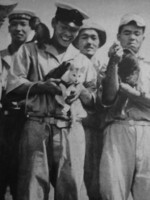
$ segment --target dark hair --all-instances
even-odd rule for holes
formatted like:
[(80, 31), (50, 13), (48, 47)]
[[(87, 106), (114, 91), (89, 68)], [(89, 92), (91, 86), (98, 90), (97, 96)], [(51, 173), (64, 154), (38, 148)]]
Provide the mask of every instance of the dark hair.
[[(123, 25), (118, 28), (118, 34), (120, 34), (124, 26), (129, 25), (137, 25), (137, 24), (134, 20), (132, 21), (131, 21), (127, 24)], [(145, 31), (145, 27), (139, 27), (143, 30), (143, 34)]]

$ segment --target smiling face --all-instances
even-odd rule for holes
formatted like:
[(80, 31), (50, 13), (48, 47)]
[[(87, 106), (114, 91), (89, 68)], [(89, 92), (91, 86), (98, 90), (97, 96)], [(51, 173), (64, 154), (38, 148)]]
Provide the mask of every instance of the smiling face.
[(100, 42), (98, 34), (96, 30), (92, 29), (84, 29), (79, 33), (77, 45), (81, 52), (85, 55), (90, 58), (95, 54), (98, 49), (100, 45)]
[(139, 27), (135, 24), (130, 24), (123, 26), (123, 27), (121, 31), (118, 35), (118, 37), (117, 35), (119, 42), (120, 40), (120, 43), (123, 48), (127, 48), (131, 49), (134, 53), (137, 53), (139, 50), (142, 44), (145, 37), (144, 36), (144, 32), (142, 27)]
[(24, 43), (26, 41), (30, 31), (31, 30), (29, 24), (29, 20), (23, 19), (14, 19), (16, 20), (12, 20), (10, 23), (9, 28), (9, 32), (11, 36), (12, 40), (12, 42), (20, 43)]
[(52, 25), (54, 29), (54, 33), (53, 37), (58, 44), (63, 47), (66, 48), (71, 44), (76, 37), (78, 33), (79, 29), (79, 26), (76, 26), (72, 27), (66, 23), (53, 19), (52, 24)]

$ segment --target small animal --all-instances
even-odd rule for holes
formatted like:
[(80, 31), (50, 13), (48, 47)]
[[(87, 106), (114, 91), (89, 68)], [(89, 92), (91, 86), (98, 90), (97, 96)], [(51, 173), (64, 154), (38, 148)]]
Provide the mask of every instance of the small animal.
[(38, 17), (32, 17), (29, 22), (29, 24), (31, 28), (31, 29), (35, 31), (35, 34), (32, 40), (31, 41), (31, 42), (36, 41), (39, 47), (41, 48), (44, 44), (48, 44), (50, 40), (50, 32), (47, 26), (43, 23), (41, 21)]
[(78, 98), (73, 102), (70, 104), (68, 100), (69, 100), (71, 96), (72, 96), (76, 93), (79, 84), (84, 83), (85, 79), (85, 67), (78, 68), (73, 65), (71, 65), (69, 69), (62, 77), (62, 82), (60, 85), (60, 86), (62, 90), (62, 96), (56, 95), (55, 98), (58, 103), (63, 107), (62, 112), (67, 113), (67, 112), (71, 114), (72, 122), (74, 122), (78, 119), (81, 119), (86, 117), (87, 115), (86, 111), (85, 111), (79, 98)]
[[(124, 49), (124, 53), (122, 59), (118, 65), (118, 73), (121, 80), (123, 82), (128, 84), (132, 87), (136, 87), (139, 76), (139, 72), (140, 72), (138, 60), (135, 55), (133, 51), (129, 49)], [(121, 93), (119, 93), (119, 97), (117, 106), (117, 110), (116, 115), (118, 114), (120, 117), (120, 113), (125, 114), (124, 111), (123, 107), (127, 104), (128, 100), (127, 96), (125, 94)], [(122, 116), (124, 116), (123, 114)]]
[(122, 59), (118, 65), (118, 73), (122, 82), (127, 83), (131, 86), (133, 87), (137, 85), (137, 83), (139, 75), (139, 70), (140, 72), (138, 60), (132, 50), (128, 49), (124, 49), (124, 53)]
[(67, 71), (68, 72), (63, 75), (61, 79), (69, 85), (74, 84), (72, 85), (76, 85), (80, 83), (84, 83), (85, 79), (85, 68), (84, 66), (80, 68), (79, 67), (75, 67), (73, 64), (71, 64), (69, 70)]

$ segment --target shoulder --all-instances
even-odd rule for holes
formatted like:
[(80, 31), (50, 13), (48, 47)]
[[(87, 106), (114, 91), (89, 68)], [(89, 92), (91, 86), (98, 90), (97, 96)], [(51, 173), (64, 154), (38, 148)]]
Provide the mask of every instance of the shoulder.
[(79, 52), (80, 53), (76, 56), (75, 60), (76, 59), (80, 60), (80, 62), (85, 64), (92, 65), (93, 65), (93, 64), (89, 58), (86, 58), (88, 57), (83, 54)]
[(10, 68), (12, 64), (12, 56), (9, 52), (8, 48), (4, 49), (0, 51), (0, 55), (3, 67), (7, 69), (11, 69)]
[(142, 57), (139, 57), (138, 60), (139, 60), (139, 64), (141, 71), (143, 69), (147, 69), (148, 70), (149, 69), (150, 71), (150, 59)]
[(11, 54), (9, 53), (8, 48), (1, 50), (0, 53), (1, 58), (3, 58)]
[(37, 44), (33, 42), (28, 42), (24, 44), (19, 48), (19, 50), (23, 50), (32, 51), (36, 49), (37, 48)]

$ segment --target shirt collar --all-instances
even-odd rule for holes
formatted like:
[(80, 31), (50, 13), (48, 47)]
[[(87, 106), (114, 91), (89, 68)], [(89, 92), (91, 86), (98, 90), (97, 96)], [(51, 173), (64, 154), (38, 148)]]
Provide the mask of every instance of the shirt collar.
[(8, 64), (9, 68), (11, 67), (12, 63), (12, 56), (9, 51), (8, 47), (7, 49), (5, 49), (0, 52), (1, 56), (1, 59)]
[[(63, 57), (63, 58), (62, 62), (66, 61), (70, 61), (71, 60), (75, 58), (73, 57), (75, 57), (81, 52), (71, 44), (70, 44), (65, 53)], [(44, 51), (50, 54), (56, 58), (57, 60), (57, 57), (58, 53), (56, 49), (53, 45), (49, 44), (51, 45), (45, 45), (45, 47)]]

